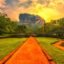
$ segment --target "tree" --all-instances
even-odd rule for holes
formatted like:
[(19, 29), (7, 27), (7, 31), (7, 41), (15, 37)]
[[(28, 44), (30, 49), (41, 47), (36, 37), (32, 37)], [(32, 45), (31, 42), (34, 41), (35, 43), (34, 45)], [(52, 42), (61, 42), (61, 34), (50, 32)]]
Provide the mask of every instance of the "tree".
[(64, 18), (56, 20), (52, 20), (50, 23), (46, 23), (45, 27), (45, 31), (47, 35), (52, 35), (50, 36), (54, 35), (59, 37), (63, 37), (64, 35)]
[(26, 26), (24, 25), (17, 25), (15, 32), (19, 34), (25, 34), (26, 28)]
[(1, 14), (0, 17), (0, 34), (9, 33), (14, 33), (18, 22), (14, 22), (10, 20), (11, 19), (6, 16), (8, 15)]

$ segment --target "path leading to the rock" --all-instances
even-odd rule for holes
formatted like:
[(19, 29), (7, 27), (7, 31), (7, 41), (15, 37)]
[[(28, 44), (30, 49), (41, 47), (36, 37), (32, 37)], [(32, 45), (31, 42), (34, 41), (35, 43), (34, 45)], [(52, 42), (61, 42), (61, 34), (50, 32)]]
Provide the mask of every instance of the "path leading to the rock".
[(13, 56), (9, 58), (4, 64), (55, 64), (53, 60), (51, 58), (47, 58), (49, 57), (46, 52), (46, 55), (39, 45), (36, 39), (32, 37), (29, 38), (28, 38), (22, 46), (12, 55)]
[(59, 41), (54, 44), (53, 45), (58, 48), (64, 51), (64, 40), (61, 40)]

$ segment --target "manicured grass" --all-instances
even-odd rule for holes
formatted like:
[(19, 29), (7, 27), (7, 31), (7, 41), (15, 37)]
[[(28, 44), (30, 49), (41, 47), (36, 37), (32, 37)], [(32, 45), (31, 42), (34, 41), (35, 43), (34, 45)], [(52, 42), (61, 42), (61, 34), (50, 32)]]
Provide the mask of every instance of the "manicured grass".
[(5, 39), (0, 39), (0, 59), (4, 58), (5, 56), (15, 49), (19, 46), (21, 46), (19, 45), (23, 43), (24, 40), (25, 42), (25, 38), (3, 38)]
[(44, 38), (39, 37), (41, 38), (37, 38), (37, 39), (39, 42), (42, 48), (43, 47), (53, 59), (57, 64), (64, 64), (64, 51), (61, 50), (57, 48), (52, 45), (53, 43), (59, 40), (60, 39), (52, 38), (48, 38), (42, 37)]

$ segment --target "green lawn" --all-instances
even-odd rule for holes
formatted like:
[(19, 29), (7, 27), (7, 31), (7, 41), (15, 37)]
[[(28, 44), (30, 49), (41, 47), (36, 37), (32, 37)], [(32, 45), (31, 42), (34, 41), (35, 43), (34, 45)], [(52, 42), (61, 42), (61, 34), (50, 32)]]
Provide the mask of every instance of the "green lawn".
[(21, 46), (19, 45), (23, 43), (24, 40), (25, 42), (25, 38), (6, 38), (4, 39), (0, 39), (0, 59), (1, 59), (7, 55), (8, 54), (19, 46)]
[(43, 47), (53, 59), (57, 64), (64, 64), (64, 51), (61, 50), (57, 48), (52, 45), (53, 43), (59, 40), (60, 39), (52, 38), (48, 38), (42, 37), (44, 38), (37, 38), (37, 39), (39, 42), (42, 48)]
[[(53, 46), (52, 43), (53, 43), (59, 40), (60, 39), (52, 38), (40, 37), (36, 39), (39, 41), (41, 47), (42, 47), (50, 54), (48, 55), (52, 55), (51, 56), (56, 63), (59, 64), (64, 64), (64, 51), (61, 50)], [(20, 44), (24, 43), (22, 42), (26, 40), (26, 38), (7, 38), (5, 39), (0, 39), (0, 59), (1, 59), (13, 50), (19, 46), (20, 46)]]

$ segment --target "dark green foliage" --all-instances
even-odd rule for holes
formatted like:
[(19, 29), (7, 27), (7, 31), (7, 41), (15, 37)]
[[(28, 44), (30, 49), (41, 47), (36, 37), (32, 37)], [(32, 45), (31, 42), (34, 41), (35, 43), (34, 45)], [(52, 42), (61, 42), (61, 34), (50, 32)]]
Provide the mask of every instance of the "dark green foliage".
[(21, 34), (25, 33), (26, 29), (26, 26), (24, 25), (17, 25), (16, 30), (15, 28), (15, 33), (20, 34)]
[(64, 18), (59, 19), (57, 20), (53, 20), (49, 23), (45, 23), (45, 21), (43, 25), (38, 23), (31, 24), (27, 23), (29, 24), (23, 24), (19, 22), (14, 22), (10, 20), (7, 16), (8, 15), (0, 14), (0, 35), (5, 34), (14, 34), (19, 35), (17, 34), (22, 35), (31, 35), (40, 36), (38, 35), (43, 36), (43, 35), (46, 36), (53, 36), (57, 37), (64, 38)]
[(16, 22), (12, 22), (6, 15), (0, 15), (0, 34), (3, 34), (10, 33), (14, 32), (14, 30), (16, 26), (17, 23)]
[(52, 36), (52, 35), (55, 36), (59, 37), (64, 38), (64, 18), (62, 18), (60, 19), (51, 21), (50, 23), (46, 23), (45, 26), (45, 33)]

